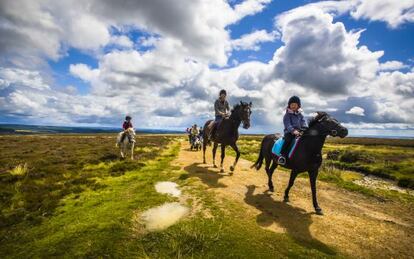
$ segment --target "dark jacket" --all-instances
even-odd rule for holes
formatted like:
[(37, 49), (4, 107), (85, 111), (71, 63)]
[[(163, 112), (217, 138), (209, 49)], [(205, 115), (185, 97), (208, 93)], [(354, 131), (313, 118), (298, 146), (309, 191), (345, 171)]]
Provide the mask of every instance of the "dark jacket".
[(214, 106), (215, 112), (215, 116), (223, 116), (220, 113), (220, 112), (227, 113), (231, 110), (230, 109), (228, 101), (226, 99), (223, 103), (220, 99), (217, 99), (215, 102)]
[(294, 129), (298, 130), (308, 126), (306, 121), (301, 111), (295, 112), (294, 112), (288, 108), (287, 110), (286, 108), (286, 112), (283, 119), (284, 127), (285, 125), (284, 133), (293, 133)]

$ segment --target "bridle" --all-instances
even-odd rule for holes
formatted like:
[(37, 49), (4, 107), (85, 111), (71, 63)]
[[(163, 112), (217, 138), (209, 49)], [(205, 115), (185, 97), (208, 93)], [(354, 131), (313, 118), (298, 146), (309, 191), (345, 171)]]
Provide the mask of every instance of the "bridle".
[[(303, 131), (303, 133), (299, 136), (325, 136), (330, 135), (334, 137), (335, 137), (338, 135), (338, 131), (335, 129), (326, 129), (322, 131), (317, 129), (313, 129), (313, 124), (312, 127), (310, 127)], [(330, 120), (335, 122), (337, 126), (339, 126), (339, 122), (337, 120), (330, 118), (327, 119), (326, 115), (324, 115), (320, 118), (315, 123), (316, 126), (316, 123), (320, 123), (324, 121)]]

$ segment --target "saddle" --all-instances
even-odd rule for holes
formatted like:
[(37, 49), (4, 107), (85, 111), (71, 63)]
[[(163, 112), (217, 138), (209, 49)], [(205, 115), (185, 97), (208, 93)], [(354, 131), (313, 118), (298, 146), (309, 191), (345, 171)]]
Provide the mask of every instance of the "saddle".
[[(280, 139), (276, 140), (273, 146), (272, 151), (273, 154), (278, 157), (282, 155), (281, 154), (282, 147), (284, 143), (284, 138), (278, 138)], [(300, 138), (295, 138), (290, 145), (291, 146), (287, 149), (289, 150), (288, 157), (286, 158), (290, 159), (294, 154)]]

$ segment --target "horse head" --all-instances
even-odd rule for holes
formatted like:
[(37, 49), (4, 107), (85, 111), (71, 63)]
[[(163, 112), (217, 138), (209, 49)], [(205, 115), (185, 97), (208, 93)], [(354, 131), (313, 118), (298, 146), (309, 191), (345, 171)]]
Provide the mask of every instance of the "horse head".
[(316, 116), (310, 120), (309, 126), (310, 134), (313, 135), (329, 135), (334, 137), (338, 136), (342, 138), (346, 137), (348, 134), (348, 129), (345, 127), (339, 122), (334, 118), (327, 113), (325, 112), (317, 112)]
[(248, 103), (241, 101), (240, 100), (240, 104), (238, 104), (233, 108), (232, 113), (233, 114), (235, 114), (239, 120), (243, 123), (243, 127), (244, 129), (248, 129), (250, 126), (250, 119), (252, 103)]
[(135, 130), (132, 128), (128, 128), (127, 130), (127, 134), (129, 134), (131, 136), (135, 136)]

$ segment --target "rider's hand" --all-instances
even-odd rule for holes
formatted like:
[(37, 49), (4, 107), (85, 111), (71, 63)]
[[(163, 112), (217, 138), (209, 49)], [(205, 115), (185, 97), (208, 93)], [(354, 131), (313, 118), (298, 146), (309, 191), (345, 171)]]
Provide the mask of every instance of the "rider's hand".
[(300, 134), (301, 133), (297, 130), (294, 130), (293, 133), (295, 136), (299, 136)]

